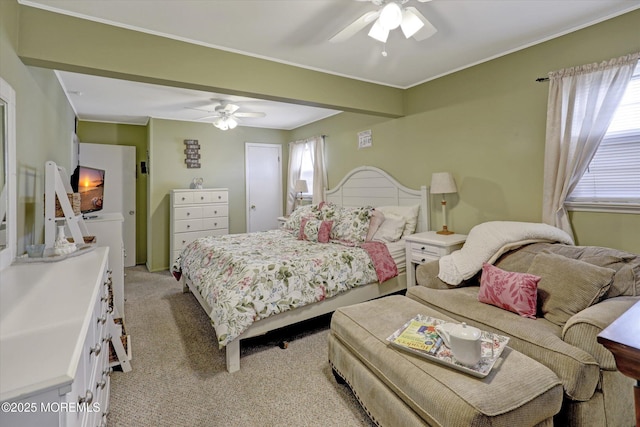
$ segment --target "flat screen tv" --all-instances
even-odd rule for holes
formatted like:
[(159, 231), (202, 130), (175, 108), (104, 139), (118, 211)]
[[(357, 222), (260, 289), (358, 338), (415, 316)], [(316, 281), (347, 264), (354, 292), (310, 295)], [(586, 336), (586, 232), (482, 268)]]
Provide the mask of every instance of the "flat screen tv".
[(81, 212), (84, 214), (99, 211), (103, 209), (104, 190), (104, 183), (105, 171), (100, 169), (83, 166), (78, 166), (71, 177), (71, 185), (74, 192), (80, 193), (81, 201)]

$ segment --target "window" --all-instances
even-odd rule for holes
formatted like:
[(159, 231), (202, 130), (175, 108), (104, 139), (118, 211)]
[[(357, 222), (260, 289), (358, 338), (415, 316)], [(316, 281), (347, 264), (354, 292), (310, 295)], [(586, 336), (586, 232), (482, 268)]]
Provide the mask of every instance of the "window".
[(587, 170), (576, 187), (567, 199), (566, 205), (569, 210), (624, 211), (640, 212), (640, 63), (639, 63), (627, 88), (625, 94), (603, 139)]
[(303, 194), (303, 199), (311, 198), (313, 191), (313, 180), (314, 170), (311, 152), (310, 144), (305, 144), (304, 149), (302, 156), (302, 160), (300, 174), (300, 180), (306, 180), (307, 184), (308, 192)]

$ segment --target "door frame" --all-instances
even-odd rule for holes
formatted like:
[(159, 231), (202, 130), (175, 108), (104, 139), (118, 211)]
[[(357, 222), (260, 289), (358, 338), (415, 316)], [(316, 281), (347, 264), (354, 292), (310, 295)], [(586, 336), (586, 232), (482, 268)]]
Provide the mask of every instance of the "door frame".
[(262, 147), (277, 148), (279, 158), (280, 166), (278, 169), (278, 180), (279, 180), (277, 192), (277, 196), (280, 202), (279, 207), (279, 216), (282, 216), (283, 208), (283, 173), (282, 168), (283, 168), (282, 145), (275, 143), (259, 143), (245, 142), (245, 212), (246, 222), (245, 229), (248, 234), (250, 227), (250, 197), (248, 173), (249, 167), (249, 157), (247, 153), (250, 147)]

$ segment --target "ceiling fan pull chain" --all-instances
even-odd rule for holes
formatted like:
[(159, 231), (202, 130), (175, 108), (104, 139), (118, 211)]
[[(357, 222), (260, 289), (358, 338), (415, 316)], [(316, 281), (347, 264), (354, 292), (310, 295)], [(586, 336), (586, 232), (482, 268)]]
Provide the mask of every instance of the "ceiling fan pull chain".
[(383, 57), (387, 57), (388, 54), (386, 50), (386, 43), (387, 42), (383, 43), (383, 49), (381, 53)]

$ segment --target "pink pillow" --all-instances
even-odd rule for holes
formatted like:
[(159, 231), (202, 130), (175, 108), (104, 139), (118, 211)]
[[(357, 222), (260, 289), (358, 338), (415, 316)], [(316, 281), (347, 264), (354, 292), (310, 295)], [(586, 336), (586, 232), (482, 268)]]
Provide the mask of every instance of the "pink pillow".
[(333, 221), (323, 221), (311, 218), (303, 218), (301, 221), (300, 232), (299, 230), (298, 240), (305, 240), (314, 242), (325, 243), (329, 242), (330, 235), (333, 224)]
[(487, 263), (483, 263), (478, 300), (481, 302), (493, 305), (500, 308), (511, 311), (525, 317), (535, 319), (536, 317), (537, 290), (538, 282), (542, 279), (538, 276), (526, 273), (510, 272), (506, 271)]

